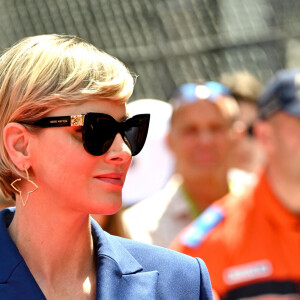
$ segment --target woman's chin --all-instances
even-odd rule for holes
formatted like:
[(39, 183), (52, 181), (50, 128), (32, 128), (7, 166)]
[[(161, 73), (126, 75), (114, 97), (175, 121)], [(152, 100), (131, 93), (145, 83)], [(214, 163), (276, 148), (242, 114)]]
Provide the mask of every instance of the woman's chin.
[(92, 214), (111, 215), (114, 214), (118, 212), (122, 206), (122, 201), (121, 197), (118, 199), (112, 199), (107, 203), (100, 203), (102, 204), (98, 206), (91, 210), (93, 211), (89, 212)]

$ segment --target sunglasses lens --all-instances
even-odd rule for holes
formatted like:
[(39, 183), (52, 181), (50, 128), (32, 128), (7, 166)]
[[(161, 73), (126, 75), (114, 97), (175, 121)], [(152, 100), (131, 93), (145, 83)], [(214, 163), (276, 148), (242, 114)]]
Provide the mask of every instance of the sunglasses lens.
[(133, 117), (126, 121), (126, 124), (123, 135), (123, 138), (125, 142), (130, 148), (133, 156), (137, 155), (142, 149), (145, 143), (148, 131), (149, 126), (150, 116), (149, 114), (140, 114), (142, 115), (137, 115)]
[(88, 113), (85, 118), (83, 130), (83, 135), (84, 147), (88, 153), (93, 154), (91, 155), (99, 156), (103, 154), (108, 151), (114, 140), (116, 133), (116, 128), (114, 119), (108, 115), (93, 113)]
[(142, 149), (145, 143), (148, 131), (150, 116), (149, 114), (137, 115), (123, 122), (118, 122), (109, 115), (97, 113), (86, 113), (83, 129), (83, 136), (84, 146), (87, 152), (93, 155), (98, 156), (105, 154), (111, 146), (118, 132), (121, 134), (124, 141), (130, 149), (132, 153), (132, 156), (137, 155)]

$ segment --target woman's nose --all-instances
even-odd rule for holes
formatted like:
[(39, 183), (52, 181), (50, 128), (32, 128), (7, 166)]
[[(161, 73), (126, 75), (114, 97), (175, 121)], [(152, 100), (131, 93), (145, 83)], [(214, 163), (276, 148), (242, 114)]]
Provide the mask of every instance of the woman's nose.
[(106, 155), (106, 159), (110, 161), (112, 161), (116, 163), (122, 163), (126, 162), (132, 158), (132, 154), (130, 149), (129, 147), (124, 141), (120, 133), (116, 134), (115, 138), (111, 146), (107, 152)]

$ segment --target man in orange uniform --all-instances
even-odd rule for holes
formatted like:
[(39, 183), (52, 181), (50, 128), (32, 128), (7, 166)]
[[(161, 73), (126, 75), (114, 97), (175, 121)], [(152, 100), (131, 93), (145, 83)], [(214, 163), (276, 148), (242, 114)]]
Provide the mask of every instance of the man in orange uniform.
[(211, 278), (213, 287), (222, 299), (300, 299), (300, 69), (279, 71), (266, 86), (259, 99), (259, 109), (260, 119), (255, 126), (255, 132), (267, 155), (267, 163), (258, 183), (252, 192), (246, 195), (237, 197), (229, 195), (213, 204), (188, 227), (176, 237), (170, 248), (189, 255), (201, 257), (207, 265)]

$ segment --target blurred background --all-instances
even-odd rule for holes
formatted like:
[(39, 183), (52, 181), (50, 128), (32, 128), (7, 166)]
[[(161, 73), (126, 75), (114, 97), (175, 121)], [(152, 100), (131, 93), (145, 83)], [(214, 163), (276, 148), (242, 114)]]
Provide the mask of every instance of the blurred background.
[(220, 73), (246, 69), (264, 82), (278, 69), (300, 65), (300, 6), (298, 0), (129, 0), (0, 0), (0, 51), (24, 37), (46, 33), (64, 33), (78, 35), (121, 60), (138, 76), (136, 87), (131, 99), (152, 98), (167, 100), (176, 86), (184, 82), (203, 78), (207, 80), (219, 78)]

